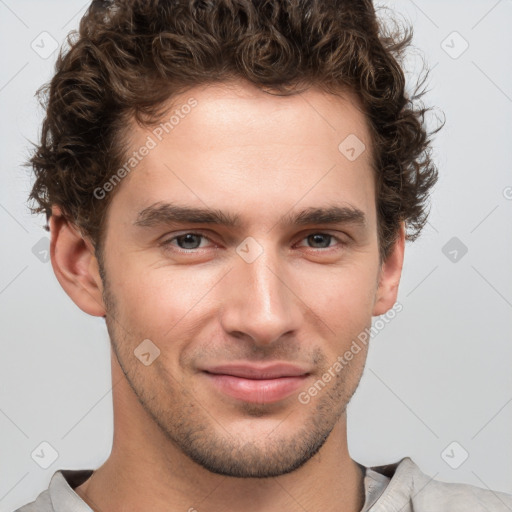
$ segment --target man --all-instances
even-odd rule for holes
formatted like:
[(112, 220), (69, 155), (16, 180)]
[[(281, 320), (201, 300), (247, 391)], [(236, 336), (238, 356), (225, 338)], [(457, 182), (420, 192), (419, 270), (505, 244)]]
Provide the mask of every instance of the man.
[(50, 87), (41, 143), (31, 160), (37, 178), (30, 196), (49, 217), (52, 265), (59, 283), (82, 311), (105, 318), (111, 340), (115, 438), (110, 458), (97, 470), (61, 470), (54, 473), (49, 488), (19, 511), (149, 510), (154, 511), (397, 511), (512, 510), (512, 496), (467, 485), (442, 483), (427, 477), (409, 457), (370, 469), (351, 459), (347, 445), (346, 408), (360, 381), (369, 345), (360, 342), (352, 357), (341, 358), (370, 326), (372, 317), (387, 314), (396, 304), (406, 239), (415, 240), (427, 220), (426, 203), (438, 173), (429, 155), (430, 141), (421, 120), (423, 112), (405, 97), (403, 73), (396, 59), (411, 39), (381, 32), (370, 0), (366, 1), (124, 0), (116, 2), (94, 2), (81, 23), (79, 36), (59, 59)]

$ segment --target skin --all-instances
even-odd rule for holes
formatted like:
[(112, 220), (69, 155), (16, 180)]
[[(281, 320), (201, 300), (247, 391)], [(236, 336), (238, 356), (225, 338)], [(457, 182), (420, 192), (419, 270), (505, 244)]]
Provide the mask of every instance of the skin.
[[(210, 511), (360, 511), (365, 500), (361, 467), (351, 458), (347, 447), (346, 408), (362, 377), (367, 351), (367, 345), (306, 405), (299, 402), (297, 393), (308, 390), (371, 323), (371, 316), (385, 314), (396, 302), (404, 255), (404, 225), (388, 259), (379, 261), (374, 180), (371, 165), (371, 141), (365, 117), (355, 96), (346, 92), (341, 98), (313, 88), (296, 97), (271, 96), (242, 81), (197, 87), (173, 99), (173, 105), (184, 105), (191, 96), (199, 102), (118, 186), (108, 211), (103, 256), (104, 283), (91, 241), (64, 219), (56, 205), (51, 218), (51, 261), (58, 280), (75, 303), (88, 314), (105, 317), (111, 340), (114, 420), (114, 437), (111, 455), (75, 492), (95, 510)], [(218, 392), (199, 369), (203, 366), (236, 361), (264, 362), (287, 361), (307, 367), (311, 372), (298, 392), (278, 402), (250, 404)], [(209, 224), (160, 224), (145, 228), (134, 224), (138, 213), (159, 200), (239, 214), (245, 225), (236, 228)], [(309, 207), (321, 207), (336, 203), (363, 210), (367, 225), (338, 224), (280, 225), (283, 215)], [(366, 151), (350, 162), (337, 147), (351, 133), (366, 144)], [(160, 355), (147, 367), (134, 355), (135, 348), (148, 338), (160, 349)], [(249, 235), (259, 243), (263, 253), (250, 264), (235, 251)], [(140, 148), (152, 132), (133, 123), (129, 130), (132, 149)], [(177, 241), (162, 247), (162, 242), (191, 231), (206, 236)], [(309, 236), (316, 233), (326, 234), (318, 240)]]

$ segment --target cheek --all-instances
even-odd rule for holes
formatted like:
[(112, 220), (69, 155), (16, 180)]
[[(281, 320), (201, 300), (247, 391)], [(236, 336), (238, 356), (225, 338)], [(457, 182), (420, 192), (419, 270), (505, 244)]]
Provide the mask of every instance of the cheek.
[(377, 267), (364, 257), (364, 261), (341, 267), (318, 267), (313, 271), (303, 272), (297, 278), (297, 296), (328, 326), (330, 331), (338, 340), (340, 336), (345, 340), (347, 336), (357, 334), (368, 325), (371, 320), (376, 289), (376, 283)]
[(128, 324), (132, 333), (154, 340), (172, 339), (174, 335), (186, 328), (189, 323), (203, 310), (208, 303), (208, 291), (214, 287), (219, 278), (211, 269), (184, 266), (172, 268), (171, 266), (155, 268), (145, 264), (143, 258), (134, 257), (131, 262), (125, 264), (121, 273), (117, 273), (112, 280), (112, 287), (117, 303), (119, 320)]
[[(116, 252), (114, 247), (122, 247), (122, 239), (111, 245), (108, 274), (111, 291), (116, 301), (116, 320), (136, 338), (148, 338), (158, 344), (181, 339), (215, 316), (215, 308), (221, 303), (228, 307), (226, 303), (232, 290), (231, 278), (223, 279), (227, 269), (219, 265), (163, 265), (161, 260), (158, 265), (141, 251)], [(377, 272), (376, 247), (367, 247), (366, 251), (348, 253), (345, 262), (338, 265), (323, 265), (305, 261), (288, 266), (282, 278), (296, 296), (291, 306), (302, 310), (306, 324), (317, 324), (319, 336), (334, 337), (336, 344), (346, 343), (366, 327), (371, 318), (375, 293)], [(337, 345), (336, 351), (343, 349)]]

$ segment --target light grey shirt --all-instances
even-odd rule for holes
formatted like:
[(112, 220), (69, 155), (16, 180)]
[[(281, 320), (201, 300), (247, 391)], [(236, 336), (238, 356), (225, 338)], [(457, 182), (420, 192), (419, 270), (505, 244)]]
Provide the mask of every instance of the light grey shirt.
[[(360, 466), (365, 472), (364, 482), (365, 502), (361, 512), (512, 512), (512, 495), (466, 484), (454, 483), (446, 483), (435, 480), (422, 472), (411, 458), (406, 457), (395, 463), (381, 466), (368, 467)], [(48, 488), (40, 493), (34, 501), (13, 512), (91, 512), (91, 508), (75, 493), (74, 489), (88, 479), (93, 472), (89, 470), (59, 470), (53, 474)]]

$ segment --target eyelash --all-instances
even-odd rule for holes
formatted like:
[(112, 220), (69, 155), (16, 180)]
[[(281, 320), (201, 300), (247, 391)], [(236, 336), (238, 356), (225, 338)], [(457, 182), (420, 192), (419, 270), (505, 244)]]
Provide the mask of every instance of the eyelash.
[[(171, 251), (177, 252), (183, 254), (195, 254), (202, 249), (201, 248), (191, 249), (183, 249), (172, 245), (172, 242), (187, 235), (192, 235), (199, 236), (203, 238), (212, 242), (209, 237), (202, 233), (193, 231), (188, 231), (163, 241), (160, 245), (164, 247), (165, 251), (172, 247)], [(301, 241), (306, 239), (314, 235), (321, 235), (329, 237), (337, 241), (341, 249), (347, 245), (347, 243), (338, 237), (329, 233), (317, 231), (316, 232), (312, 232), (303, 237)], [(316, 252), (317, 251), (327, 252), (336, 248), (334, 245), (333, 247), (319, 248), (308, 248), (311, 250)]]

